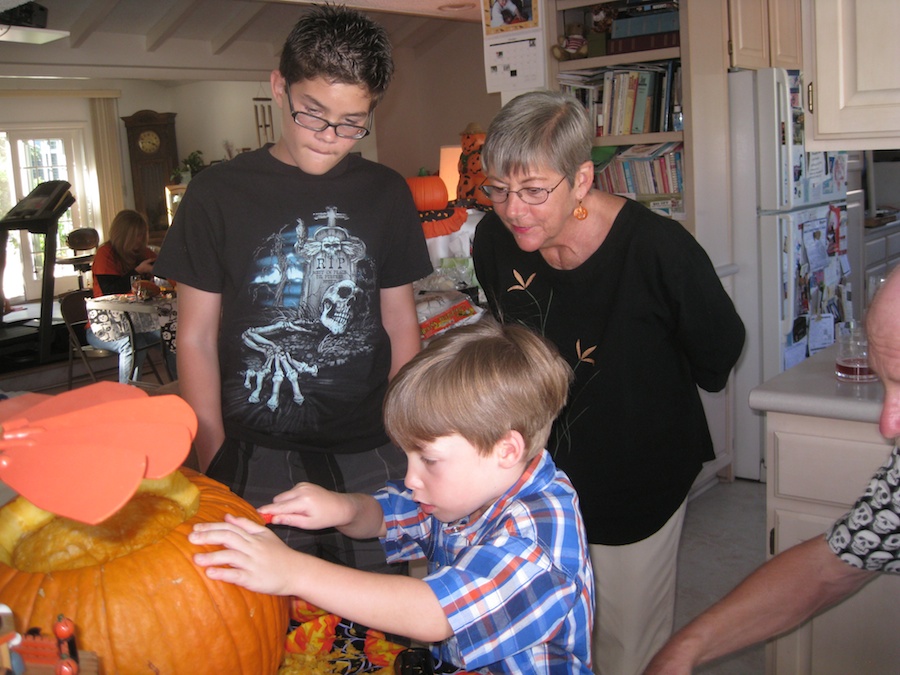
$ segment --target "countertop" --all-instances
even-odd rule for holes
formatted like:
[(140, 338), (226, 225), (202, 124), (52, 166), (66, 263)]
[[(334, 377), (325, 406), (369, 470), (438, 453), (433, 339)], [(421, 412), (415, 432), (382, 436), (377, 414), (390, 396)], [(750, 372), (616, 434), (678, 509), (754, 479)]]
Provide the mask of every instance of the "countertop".
[(882, 384), (878, 381), (870, 383), (850, 383), (838, 380), (834, 373), (836, 346), (832, 345), (787, 371), (780, 374), (753, 389), (749, 396), (749, 404), (752, 409), (763, 412), (778, 412), (853, 421), (877, 423), (880, 415), (884, 392)]

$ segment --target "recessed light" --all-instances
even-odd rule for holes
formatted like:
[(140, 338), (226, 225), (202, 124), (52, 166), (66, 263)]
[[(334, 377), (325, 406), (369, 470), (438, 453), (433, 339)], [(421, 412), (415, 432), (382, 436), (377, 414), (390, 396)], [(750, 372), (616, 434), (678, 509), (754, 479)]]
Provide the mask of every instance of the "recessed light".
[(472, 9), (476, 7), (476, 4), (471, 2), (462, 2), (460, 3), (454, 3), (441, 5), (436, 8), (440, 11), (448, 12), (463, 11)]

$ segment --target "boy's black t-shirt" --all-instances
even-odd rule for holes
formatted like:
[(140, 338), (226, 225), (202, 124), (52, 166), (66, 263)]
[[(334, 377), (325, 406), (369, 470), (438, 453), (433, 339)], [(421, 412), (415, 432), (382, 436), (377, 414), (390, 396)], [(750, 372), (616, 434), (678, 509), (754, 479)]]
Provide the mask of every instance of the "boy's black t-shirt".
[(268, 146), (204, 170), (190, 182), (155, 266), (155, 274), (223, 297), (219, 345), (223, 412), (226, 435), (276, 448), (344, 452), (364, 451), (385, 443), (381, 409), (391, 358), (390, 342), (381, 322), (380, 290), (410, 283), (432, 272), (419, 217), (406, 181), (393, 170), (354, 155), (344, 158), (333, 170), (322, 176), (309, 175), (272, 157)]

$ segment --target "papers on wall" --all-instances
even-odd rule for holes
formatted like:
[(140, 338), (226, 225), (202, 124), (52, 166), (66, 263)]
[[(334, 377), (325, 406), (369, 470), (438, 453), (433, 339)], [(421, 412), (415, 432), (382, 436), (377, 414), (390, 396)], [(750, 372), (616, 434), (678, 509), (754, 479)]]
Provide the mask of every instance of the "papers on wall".
[(541, 29), (535, 30), (510, 32), (486, 37), (484, 51), (486, 86), (488, 93), (493, 93), (539, 89), (545, 87), (545, 54), (544, 39)]
[(488, 93), (523, 91), (545, 88), (546, 84), (546, 63), (547, 53), (541, 18), (541, 4), (530, 0), (521, 0), (517, 3), (499, 3), (495, 0), (481, 0), (483, 7), (484, 52), (486, 87)]

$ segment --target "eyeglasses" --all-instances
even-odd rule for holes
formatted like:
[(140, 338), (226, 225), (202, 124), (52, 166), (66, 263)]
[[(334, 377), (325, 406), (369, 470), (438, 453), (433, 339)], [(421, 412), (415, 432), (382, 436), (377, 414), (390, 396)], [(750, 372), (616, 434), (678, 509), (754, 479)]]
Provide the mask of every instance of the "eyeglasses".
[(517, 194), (524, 203), (530, 205), (539, 205), (544, 203), (548, 200), (550, 193), (559, 187), (566, 178), (564, 175), (563, 177), (556, 185), (551, 188), (535, 187), (527, 187), (516, 190), (510, 190), (507, 188), (490, 185), (483, 185), (479, 188), (489, 199), (493, 203), (497, 204), (506, 202), (510, 194)]
[(299, 126), (314, 131), (319, 132), (324, 131), (330, 127), (334, 128), (337, 137), (359, 140), (368, 135), (370, 131), (367, 127), (343, 123), (332, 123), (321, 117), (304, 112), (294, 110), (289, 90), (289, 86), (286, 82), (284, 90), (288, 100), (290, 112), (294, 122)]

